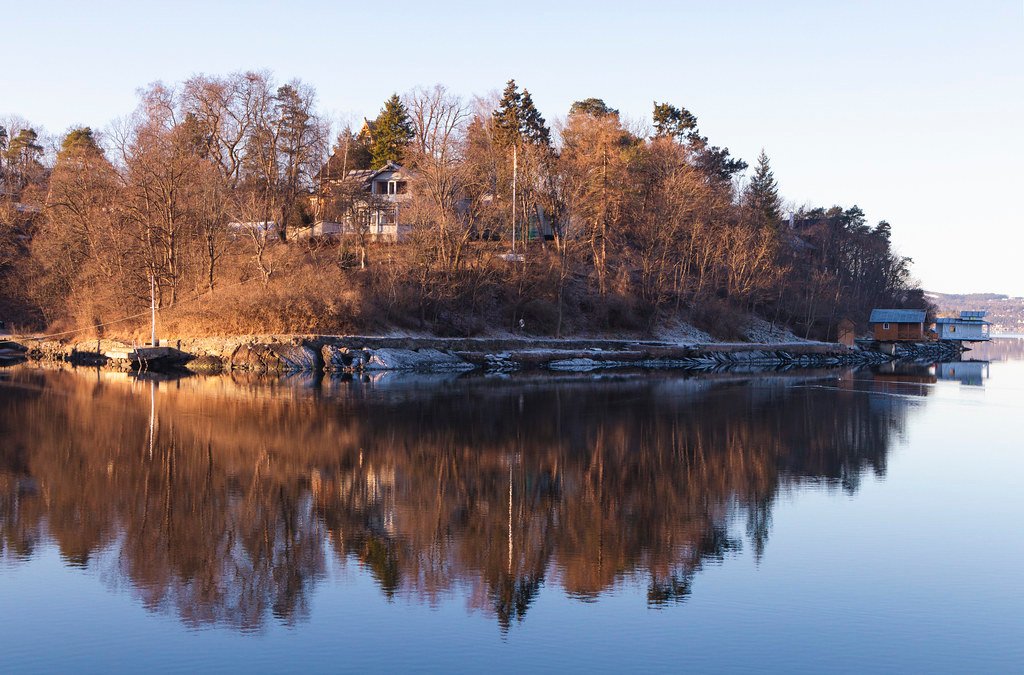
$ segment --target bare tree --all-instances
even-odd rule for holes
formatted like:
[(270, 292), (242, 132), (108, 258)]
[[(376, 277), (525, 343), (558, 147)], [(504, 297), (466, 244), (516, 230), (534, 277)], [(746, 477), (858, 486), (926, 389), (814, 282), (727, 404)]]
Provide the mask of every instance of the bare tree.
[(461, 195), (463, 180), (463, 157), (465, 125), (469, 117), (469, 109), (461, 98), (448, 92), (441, 84), (428, 89), (418, 88), (406, 95), (405, 102), (412, 120), (415, 136), (406, 156), (407, 164), (414, 177), (414, 188), (422, 195), (428, 198), (433, 208), (433, 236), (440, 264), (446, 269), (454, 269), (460, 266), (464, 245), (469, 241), (470, 229), (459, 219), (457, 208)]

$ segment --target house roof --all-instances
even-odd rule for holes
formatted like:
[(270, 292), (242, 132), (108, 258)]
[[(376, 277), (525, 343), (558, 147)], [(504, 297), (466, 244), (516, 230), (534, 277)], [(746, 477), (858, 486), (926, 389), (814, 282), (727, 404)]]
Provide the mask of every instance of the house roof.
[(873, 309), (870, 316), (869, 323), (924, 323), (927, 313), (923, 310), (899, 309)]
[(962, 317), (939, 317), (935, 319), (936, 324), (976, 325), (982, 325), (987, 324), (991, 325), (990, 322), (983, 320), (982, 318), (968, 317), (960, 316)]
[(334, 181), (343, 180), (367, 183), (382, 174), (390, 172), (398, 179), (407, 177), (405, 169), (398, 163), (391, 161), (377, 169), (351, 169), (342, 177), (337, 167), (336, 155), (332, 155), (327, 162), (316, 175), (316, 180), (327, 180)]
[(396, 174), (397, 177), (404, 177), (404, 168), (399, 164), (393, 161), (388, 161), (385, 165), (375, 170), (371, 170), (368, 178), (372, 179), (381, 174), (390, 172)]

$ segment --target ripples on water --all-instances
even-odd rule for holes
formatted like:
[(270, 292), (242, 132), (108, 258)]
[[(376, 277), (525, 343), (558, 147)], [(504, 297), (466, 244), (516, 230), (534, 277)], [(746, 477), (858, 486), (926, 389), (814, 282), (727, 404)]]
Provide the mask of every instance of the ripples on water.
[[(873, 548), (893, 546), (891, 522), (848, 519), (862, 491), (881, 504), (871, 518), (899, 519), (881, 505), (910, 489), (885, 481), (892, 453), (914, 441), (917, 416), (927, 416), (930, 396), (946, 415), (958, 414), (961, 388), (984, 391), (990, 365), (901, 366), (876, 372), (800, 371), (759, 375), (625, 375), (596, 378), (380, 377), (372, 381), (203, 377), (158, 381), (92, 371), (42, 371), (24, 367), (0, 372), (0, 586), (6, 618), (0, 624), (21, 667), (228, 668), (480, 667), (673, 668), (688, 663), (675, 647), (689, 633), (688, 664), (699, 667), (813, 667), (830, 649), (814, 642), (823, 625), (793, 623), (801, 613), (830, 621), (858, 637), (831, 645), (831, 653), (849, 653), (837, 666), (916, 664), (913, 645), (876, 660), (864, 611), (913, 612), (913, 607), (890, 607), (882, 589), (893, 575), (868, 569), (864, 606), (830, 607), (815, 593), (816, 579), (795, 577), (814, 544), (794, 523), (861, 528), (849, 536)], [(996, 642), (997, 636), (1023, 627), (1019, 614), (1000, 617), (987, 654), (1004, 659), (1022, 650)], [(831, 560), (836, 586), (865, 575), (864, 561)], [(764, 650), (750, 632), (773, 636), (777, 619), (793, 649)], [(995, 365), (1020, 366), (1020, 342), (989, 349)], [(899, 623), (906, 633), (878, 643), (921, 640), (911, 615)], [(771, 544), (779, 510), (786, 514), (779, 551)], [(52, 651), (45, 637), (27, 638), (28, 627), (56, 632)], [(724, 640), (730, 630), (749, 639), (749, 652)], [(939, 481), (931, 490), (961, 489)], [(1008, 597), (1022, 598), (1018, 581)]]

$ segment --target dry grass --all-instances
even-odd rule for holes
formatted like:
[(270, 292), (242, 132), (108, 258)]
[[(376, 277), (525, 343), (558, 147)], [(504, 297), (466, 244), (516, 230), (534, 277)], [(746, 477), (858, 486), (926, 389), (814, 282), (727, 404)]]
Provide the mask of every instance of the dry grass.
[[(292, 242), (270, 246), (266, 260), (272, 272), (265, 282), (243, 242), (236, 242), (218, 262), (215, 288), (211, 292), (197, 276), (179, 287), (177, 302), (170, 304), (168, 297), (158, 315), (158, 334), (175, 338), (280, 334), (378, 334), (396, 331), (463, 337), (510, 332), (547, 336), (644, 334), (656, 329), (662, 319), (686, 319), (717, 336), (728, 338), (742, 335), (743, 317), (726, 302), (711, 300), (687, 309), (684, 317), (655, 315), (637, 299), (627, 274), (620, 275), (602, 296), (586, 274), (571, 274), (559, 295), (557, 259), (551, 249), (536, 245), (521, 266), (502, 261), (488, 243), (471, 247), (458, 270), (445, 270), (423, 264), (423, 250), (413, 245), (371, 244), (367, 269), (354, 268), (351, 248), (329, 243)], [(149, 339), (148, 295), (136, 288), (131, 294), (105, 284), (95, 284), (88, 295), (68, 300), (68, 313), (50, 322), (47, 333), (74, 331), (76, 339), (112, 338), (141, 343)]]

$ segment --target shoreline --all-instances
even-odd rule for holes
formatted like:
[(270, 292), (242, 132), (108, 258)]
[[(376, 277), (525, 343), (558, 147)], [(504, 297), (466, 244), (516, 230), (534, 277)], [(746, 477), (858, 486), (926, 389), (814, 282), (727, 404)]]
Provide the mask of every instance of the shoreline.
[(507, 372), (541, 370), (556, 372), (584, 372), (624, 368), (654, 370), (710, 370), (728, 368), (830, 367), (877, 364), (895, 360), (919, 358), (959, 358), (961, 347), (948, 343), (905, 343), (893, 354), (835, 343), (813, 342), (714, 342), (694, 344), (651, 339), (566, 338), (452, 338), (397, 336), (267, 335), (174, 339), (161, 342), (160, 348), (139, 347), (113, 340), (66, 342), (13, 338), (22, 346), (24, 358), (35, 361), (52, 361), (117, 370), (188, 371), (206, 373), (237, 371), (278, 373), (301, 372), (352, 373), (394, 371), (417, 372)]

